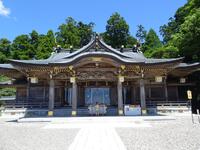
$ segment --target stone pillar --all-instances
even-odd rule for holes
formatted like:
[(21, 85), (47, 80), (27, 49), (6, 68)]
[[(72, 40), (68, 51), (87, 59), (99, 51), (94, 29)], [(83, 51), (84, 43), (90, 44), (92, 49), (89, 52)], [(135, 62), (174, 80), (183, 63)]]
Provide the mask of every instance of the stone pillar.
[(53, 116), (54, 105), (55, 97), (55, 81), (52, 79), (50, 79), (49, 84), (49, 107), (48, 116)]
[(77, 114), (77, 84), (76, 79), (77, 78), (73, 77), (69, 80), (71, 80), (72, 86), (72, 116), (76, 116)]
[(123, 115), (123, 101), (122, 88), (122, 81), (120, 81), (121, 76), (120, 78), (119, 76), (118, 81), (117, 87), (118, 99), (118, 113), (119, 115)]
[(140, 100), (142, 112), (142, 114), (146, 114), (146, 102), (145, 91), (145, 87), (144, 80), (142, 77), (140, 80)]

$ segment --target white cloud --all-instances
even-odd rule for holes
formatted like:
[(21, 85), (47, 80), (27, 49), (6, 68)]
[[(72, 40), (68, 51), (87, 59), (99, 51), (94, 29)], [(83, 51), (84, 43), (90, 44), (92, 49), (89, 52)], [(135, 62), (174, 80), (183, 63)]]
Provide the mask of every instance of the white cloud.
[(10, 12), (10, 9), (5, 7), (3, 4), (3, 2), (4, 1), (0, 0), (0, 15), (7, 16), (9, 16)]

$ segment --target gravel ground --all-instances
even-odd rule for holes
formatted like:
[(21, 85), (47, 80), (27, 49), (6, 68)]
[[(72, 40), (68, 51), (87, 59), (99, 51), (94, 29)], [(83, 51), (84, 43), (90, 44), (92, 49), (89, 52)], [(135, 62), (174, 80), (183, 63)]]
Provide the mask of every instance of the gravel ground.
[[(197, 119), (195, 124), (192, 124), (190, 116), (179, 116), (174, 120), (166, 120), (146, 121), (151, 127), (129, 128), (116, 128), (117, 133), (121, 138), (124, 144), (127, 148), (127, 150), (200, 150), (200, 124), (197, 123)], [(75, 137), (80, 129), (59, 128), (57, 129), (43, 129), (50, 123), (23, 123), (9, 122), (4, 119), (0, 118), (0, 150), (67, 150), (69, 146), (73, 141)]]
[(47, 124), (49, 123), (25, 123), (7, 122), (4, 120), (0, 119), (0, 150), (66, 150), (72, 142), (77, 133), (79, 129), (52, 129), (48, 130), (42, 128)]
[(149, 122), (152, 127), (146, 128), (120, 128), (116, 129), (118, 133), (128, 150), (200, 150), (200, 124), (197, 123), (198, 121), (196, 120), (196, 124), (192, 124), (191, 119), (189, 116), (185, 117), (178, 116), (176, 120), (162, 121), (149, 121)]

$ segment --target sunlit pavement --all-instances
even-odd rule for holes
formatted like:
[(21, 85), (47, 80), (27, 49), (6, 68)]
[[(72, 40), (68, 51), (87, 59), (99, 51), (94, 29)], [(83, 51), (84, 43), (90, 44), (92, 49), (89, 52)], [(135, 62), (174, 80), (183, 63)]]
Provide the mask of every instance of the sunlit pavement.
[[(34, 150), (38, 149), (45, 150), (61, 150), (65, 149), (72, 150), (115, 150), (152, 149), (156, 150), (157, 149), (188, 149), (195, 150), (200, 148), (200, 144), (199, 140), (200, 136), (200, 124), (196, 115), (194, 125), (191, 120), (191, 113), (178, 113), (176, 114), (172, 114), (156, 116), (120, 117), (70, 117), (56, 118), (52, 117), (40, 118), (22, 118), (18, 120), (18, 123), (14, 121), (15, 119), (8, 118), (0, 119), (0, 150), (23, 150), (27, 149)], [(37, 142), (37, 146), (33, 144)]]
[(84, 117), (80, 118), (70, 118), (66, 120), (65, 120), (61, 123), (58, 122), (62, 120), (55, 120), (51, 123), (50, 124), (45, 126), (44, 129), (63, 129), (76, 128), (80, 128), (80, 130), (76, 136), (72, 144), (70, 145), (69, 150), (126, 150), (126, 148), (116, 131), (115, 128), (135, 128), (152, 127), (146, 122), (145, 122), (140, 118), (134, 117), (136, 118), (130, 117)]

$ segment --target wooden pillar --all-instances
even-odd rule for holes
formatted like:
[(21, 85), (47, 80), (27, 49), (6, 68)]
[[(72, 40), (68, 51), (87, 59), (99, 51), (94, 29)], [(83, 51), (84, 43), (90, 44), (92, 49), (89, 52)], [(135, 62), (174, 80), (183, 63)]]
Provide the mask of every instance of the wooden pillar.
[(118, 113), (119, 115), (123, 115), (123, 102), (122, 89), (122, 81), (120, 81), (120, 77), (119, 77), (117, 86), (118, 100)]
[(164, 85), (165, 95), (165, 99), (167, 103), (168, 100), (168, 95), (167, 82), (167, 77), (165, 77), (164, 80)]
[(65, 93), (65, 100), (64, 98), (65, 101), (64, 102), (65, 106), (68, 102), (68, 84), (66, 80), (65, 82), (64, 91), (65, 89), (64, 93), (65, 91), (64, 95)]
[(146, 114), (146, 105), (145, 92), (145, 87), (144, 80), (142, 77), (140, 80), (140, 100), (142, 112), (142, 114)]
[(178, 86), (176, 86), (176, 101), (179, 101), (179, 97)]
[(134, 105), (135, 101), (135, 95), (134, 90), (134, 86), (135, 85), (131, 84), (131, 105)]
[(45, 103), (46, 97), (46, 88), (44, 84), (43, 91), (43, 103)]
[(50, 79), (49, 84), (49, 107), (48, 116), (53, 116), (54, 105), (55, 97), (55, 81), (52, 79)]
[(27, 91), (26, 96), (26, 102), (28, 103), (29, 102), (30, 92), (30, 79), (28, 77), (27, 82), (27, 88), (26, 93)]
[(75, 76), (74, 78), (73, 76), (71, 80), (72, 86), (72, 116), (76, 116), (77, 114), (77, 84)]

